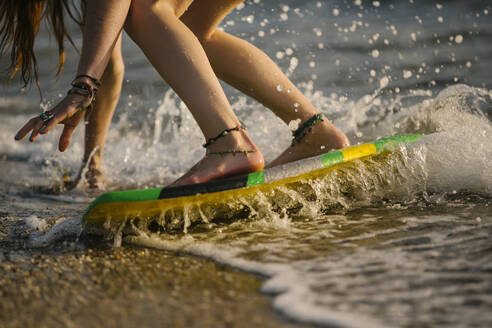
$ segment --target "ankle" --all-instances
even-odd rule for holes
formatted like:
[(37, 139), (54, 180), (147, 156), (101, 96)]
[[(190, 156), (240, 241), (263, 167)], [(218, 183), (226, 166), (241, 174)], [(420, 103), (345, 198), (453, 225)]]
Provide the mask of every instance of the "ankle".
[(219, 134), (216, 137), (210, 138), (207, 141), (203, 146), (207, 150), (207, 154), (218, 154), (223, 155), (227, 153), (236, 154), (242, 153), (246, 155), (250, 153), (256, 152), (258, 149), (247, 135), (243, 126), (239, 126), (224, 130)]
[(100, 169), (102, 166), (102, 157), (94, 155), (88, 159), (86, 157), (83, 161), (83, 166), (86, 166), (89, 170), (94, 169)]
[(301, 123), (301, 124), (297, 129), (292, 132), (293, 137), (292, 138), (291, 147), (293, 147), (297, 144), (299, 144), (308, 137), (308, 135), (312, 134), (312, 131), (315, 126), (318, 126), (322, 124), (326, 119), (323, 114), (318, 113), (314, 115), (310, 118)]

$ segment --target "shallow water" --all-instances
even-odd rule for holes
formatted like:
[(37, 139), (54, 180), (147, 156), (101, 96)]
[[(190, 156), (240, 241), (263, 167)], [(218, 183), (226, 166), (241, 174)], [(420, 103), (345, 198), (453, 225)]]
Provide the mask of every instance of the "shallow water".
[[(319, 109), (347, 133), (354, 144), (393, 134), (423, 133), (428, 135), (415, 144), (408, 145), (391, 154), (356, 162), (323, 178), (304, 182), (304, 188), (279, 190), (283, 197), (269, 200), (269, 195), (258, 195), (252, 200), (242, 200), (249, 213), (228, 221), (213, 217), (188, 227), (188, 233), (141, 231), (123, 238), (123, 252), (131, 252), (130, 244), (189, 253), (266, 277), (262, 290), (273, 297), (273, 308), (297, 321), (347, 327), (374, 326), (405, 327), (489, 327), (492, 323), (492, 250), (491, 245), (492, 207), (492, 77), (487, 73), (492, 64), (490, 34), (492, 5), (486, 1), (386, 1), (285, 1), (281, 3), (266, 1), (247, 2), (224, 20), (224, 29), (253, 42), (274, 58)], [(14, 86), (2, 86), (0, 132), (2, 217), (11, 224), (3, 233), (8, 242), (1, 244), (0, 262), (20, 249), (61, 248), (69, 253), (81, 231), (80, 216), (94, 195), (82, 187), (61, 195), (39, 194), (34, 187), (56, 184), (66, 174), (76, 174), (83, 146), (80, 130), (69, 151), (63, 155), (56, 152), (56, 134), (42, 137), (34, 144), (12, 142), (16, 129), (38, 110), (36, 89), (20, 95)], [(109, 135), (105, 163), (111, 189), (160, 186), (175, 179), (203, 155), (202, 139), (189, 112), (153, 71), (131, 41), (125, 38), (124, 46), (127, 74), (123, 94)], [(226, 87), (235, 111), (269, 161), (289, 144), (289, 131), (280, 121), (258, 104)], [(48, 38), (43, 34), (39, 46), (45, 106), (54, 101), (73, 74), (73, 55), (61, 80), (54, 84), (50, 54)]]

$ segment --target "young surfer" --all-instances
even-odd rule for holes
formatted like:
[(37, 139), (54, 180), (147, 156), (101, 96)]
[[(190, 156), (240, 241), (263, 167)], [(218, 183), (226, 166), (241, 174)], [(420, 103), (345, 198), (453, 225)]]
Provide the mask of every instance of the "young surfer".
[[(121, 89), (124, 68), (121, 53), (121, 33), (123, 28), (141, 49), (155, 68), (189, 108), (205, 138), (206, 156), (172, 185), (179, 185), (203, 182), (231, 175), (253, 172), (263, 168), (263, 156), (238, 121), (219, 83), (218, 77), (268, 107), (286, 123), (300, 119), (300, 127), (295, 131), (291, 146), (269, 165), (272, 166), (316, 155), (323, 152), (348, 146), (348, 139), (323, 116), (263, 52), (249, 43), (216, 28), (222, 19), (243, 0), (110, 0), (104, 1), (86, 0), (84, 8), (83, 41), (77, 74), (65, 98), (51, 110), (34, 117), (21, 128), (14, 139), (20, 140), (30, 133), (29, 141), (34, 142), (39, 135), (49, 132), (57, 123), (65, 125), (59, 143), (60, 152), (66, 150), (72, 133), (87, 111), (91, 111), (86, 131), (84, 161), (89, 165), (88, 176), (90, 184), (95, 187), (102, 182), (101, 165), (104, 141)], [(63, 39), (67, 34), (63, 21), (63, 8), (68, 9), (67, 0), (5, 0), (0, 6), (0, 50), (10, 45), (13, 73), (20, 70), (24, 81), (29, 82), (33, 74), (37, 81), (36, 62), (32, 47), (44, 9), (51, 21), (59, 47), (61, 69), (64, 60)], [(284, 92), (277, 91), (279, 84)]]

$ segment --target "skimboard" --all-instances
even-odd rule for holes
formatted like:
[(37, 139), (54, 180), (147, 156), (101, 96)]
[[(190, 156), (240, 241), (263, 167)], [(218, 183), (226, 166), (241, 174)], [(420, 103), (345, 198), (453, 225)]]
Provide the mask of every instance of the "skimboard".
[(202, 217), (204, 207), (217, 209), (225, 203), (260, 193), (269, 192), (281, 186), (294, 183), (300, 180), (322, 175), (325, 171), (355, 160), (397, 149), (400, 144), (415, 142), (423, 135), (410, 134), (398, 136), (382, 138), (372, 142), (349, 147), (344, 149), (331, 151), (324, 154), (253, 173), (197, 184), (176, 187), (108, 192), (98, 197), (89, 205), (83, 217), (86, 229), (90, 232), (97, 233), (110, 230), (120, 229), (129, 220), (153, 220), (167, 225), (165, 216), (171, 212), (171, 216), (179, 212), (184, 215), (184, 219), (178, 225), (186, 230), (189, 220), (186, 213), (187, 209), (195, 208)]

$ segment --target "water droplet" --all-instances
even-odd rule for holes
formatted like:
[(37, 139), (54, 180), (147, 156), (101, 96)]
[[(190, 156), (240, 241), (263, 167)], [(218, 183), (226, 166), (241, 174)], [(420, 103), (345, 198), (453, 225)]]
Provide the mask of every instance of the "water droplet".
[(276, 89), (278, 92), (282, 92), (283, 90), (283, 89), (282, 85), (277, 85)]
[(301, 121), (301, 119), (297, 119), (295, 120), (291, 120), (288, 124), (290, 130), (293, 131), (297, 130)]
[(381, 78), (380, 81), (380, 88), (384, 88), (388, 86), (389, 82), (389, 78), (385, 76), (386, 77)]
[(379, 54), (379, 50), (375, 49), (373, 50), (372, 50), (371, 54), (373, 58), (378, 58), (380, 53)]

